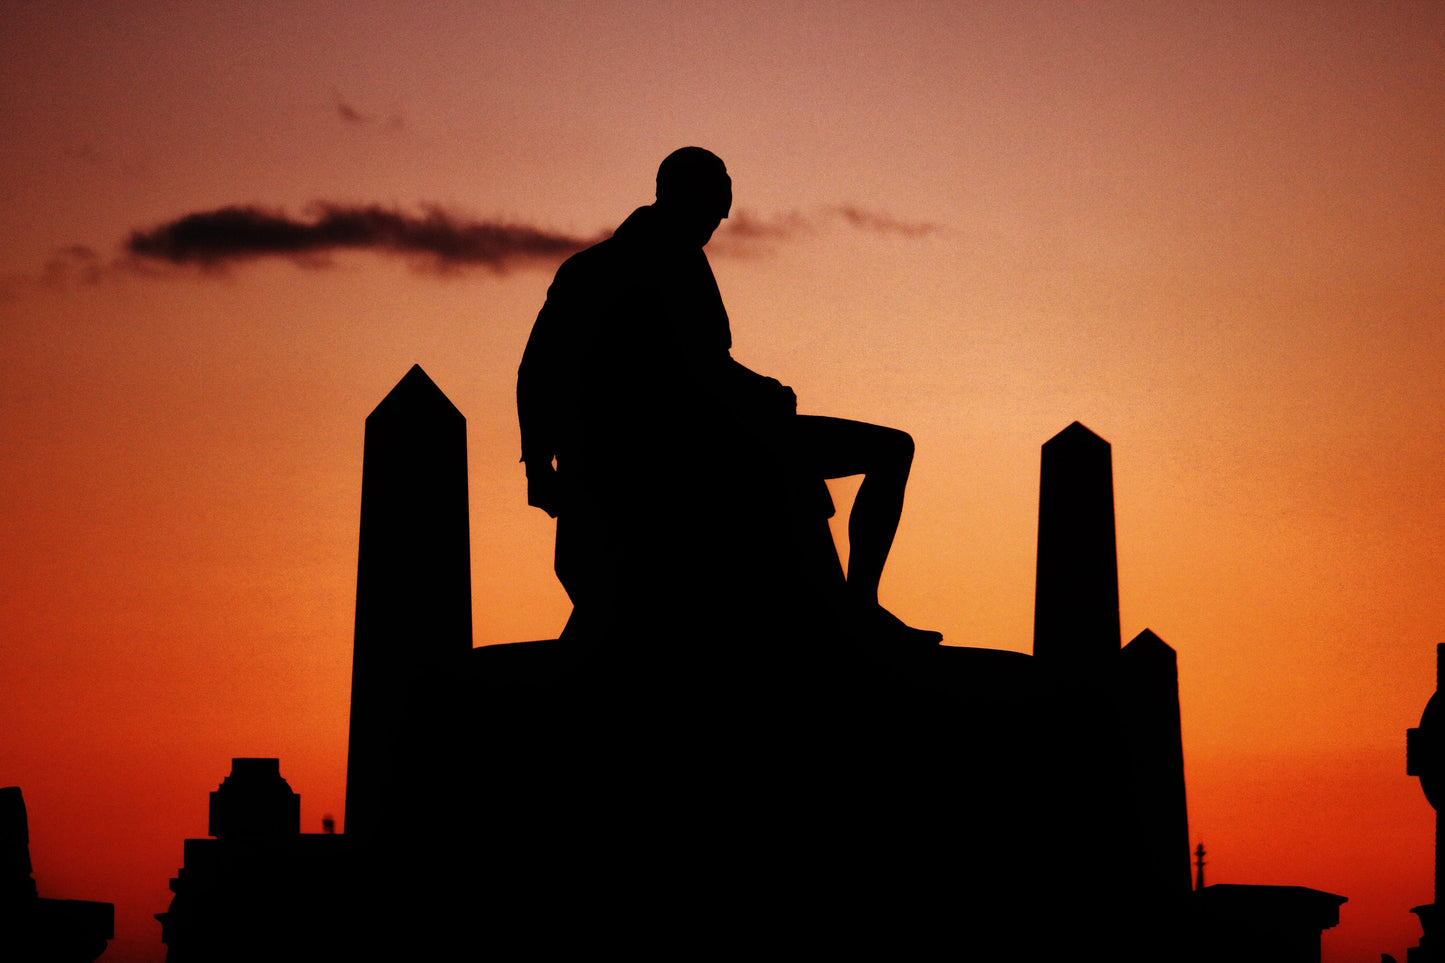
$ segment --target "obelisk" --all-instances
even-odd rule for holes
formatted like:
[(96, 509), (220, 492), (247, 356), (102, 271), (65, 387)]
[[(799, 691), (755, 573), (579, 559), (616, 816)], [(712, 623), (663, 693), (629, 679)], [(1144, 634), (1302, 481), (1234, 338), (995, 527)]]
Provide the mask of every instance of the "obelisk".
[(438, 684), (438, 667), (472, 647), (466, 432), (465, 418), (418, 365), (413, 367), (366, 419), (364, 450), (346, 801), (344, 831), (348, 836), (368, 838), (381, 824), (398, 762), (398, 738), (408, 713), (425, 704), (428, 689)]
[(1117, 654), (1121, 644), (1111, 451), (1109, 443), (1076, 421), (1042, 446), (1033, 654), (1042, 662), (1057, 668), (1095, 668), (1113, 664), (1104, 660)]
[(1126, 756), (1127, 782), (1123, 788), (1123, 813), (1127, 843), (1124, 854), (1133, 898), (1139, 904), (1152, 905), (1155, 915), (1183, 905), (1191, 891), (1189, 836), (1176, 651), (1147, 628), (1124, 647), (1119, 656), (1118, 715), (1120, 734)]

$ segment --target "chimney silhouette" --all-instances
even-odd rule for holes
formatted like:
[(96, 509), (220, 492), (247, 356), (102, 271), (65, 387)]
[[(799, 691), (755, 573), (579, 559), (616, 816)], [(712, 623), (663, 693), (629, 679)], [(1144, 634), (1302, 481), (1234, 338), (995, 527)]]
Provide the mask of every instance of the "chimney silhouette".
[(472, 647), (466, 431), (465, 418), (418, 365), (413, 367), (366, 419), (344, 833), (350, 836), (373, 836), (385, 819), (384, 811), (398, 760), (398, 733), (411, 706), (422, 704), (425, 686), (435, 680), (436, 667), (447, 658), (460, 656)]
[(1057, 668), (1102, 668), (1120, 651), (1121, 638), (1110, 444), (1076, 421), (1042, 446), (1033, 655)]

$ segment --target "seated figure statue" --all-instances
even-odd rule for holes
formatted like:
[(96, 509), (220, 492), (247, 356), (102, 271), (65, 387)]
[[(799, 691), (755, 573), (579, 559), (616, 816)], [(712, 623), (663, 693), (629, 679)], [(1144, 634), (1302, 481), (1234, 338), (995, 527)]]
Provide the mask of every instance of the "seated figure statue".
[[(732, 206), (731, 180), (722, 161), (707, 150), (687, 146), (669, 155), (658, 168), (655, 204), (636, 209), (608, 239), (570, 258), (559, 268), (531, 333), (519, 370), (517, 400), (529, 503), (558, 518), (556, 571), (575, 606), (568, 633), (582, 620), (603, 632), (631, 625), (665, 596), (668, 611), (696, 621), (724, 606), (759, 604), (764, 596), (809, 595), (824, 611), (812, 615), (869, 641), (933, 646), (942, 635), (909, 627), (878, 604), (879, 581), (897, 528), (913, 454), (912, 438), (895, 429), (835, 418), (797, 415), (793, 390), (734, 361), (728, 315), (703, 248)], [(834, 510), (823, 479), (863, 475), (849, 519), (850, 559), (845, 577), (826, 522)]]

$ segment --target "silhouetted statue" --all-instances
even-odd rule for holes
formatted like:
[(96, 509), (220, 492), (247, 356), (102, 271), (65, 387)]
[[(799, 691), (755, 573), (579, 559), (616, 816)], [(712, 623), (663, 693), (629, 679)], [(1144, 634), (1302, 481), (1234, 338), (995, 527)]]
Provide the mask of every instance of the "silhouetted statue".
[[(732, 206), (731, 180), (722, 161), (707, 150), (688, 146), (669, 155), (658, 169), (656, 203), (633, 211), (611, 238), (569, 259), (560, 267), (536, 322), (518, 372), (518, 403), (529, 503), (558, 518), (556, 571), (576, 606), (570, 628), (633, 629), (638, 611), (657, 613), (656, 600), (666, 596), (672, 614), (700, 614), (740, 605), (766, 617), (809, 594), (816, 604), (802, 621), (826, 619), (860, 637), (933, 645), (942, 635), (910, 628), (878, 605), (878, 583), (899, 522), (913, 451), (912, 438), (895, 429), (840, 419), (797, 415), (793, 390), (734, 361), (728, 316), (703, 248)], [(845, 580), (826, 522), (833, 509), (822, 479), (864, 475), (849, 521), (851, 553)]]

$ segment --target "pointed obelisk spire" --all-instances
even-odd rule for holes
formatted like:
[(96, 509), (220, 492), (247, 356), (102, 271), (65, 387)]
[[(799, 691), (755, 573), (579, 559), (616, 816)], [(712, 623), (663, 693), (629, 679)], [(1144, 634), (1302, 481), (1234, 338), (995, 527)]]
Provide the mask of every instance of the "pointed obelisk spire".
[(1177, 653), (1153, 632), (1145, 628), (1119, 654), (1115, 708), (1126, 764), (1121, 806), (1127, 833), (1120, 855), (1125, 861), (1127, 878), (1136, 895), (1132, 898), (1141, 906), (1158, 901), (1176, 904), (1190, 892), (1189, 834), (1178, 683)]
[(1119, 651), (1121, 643), (1111, 453), (1110, 444), (1076, 421), (1042, 446), (1034, 634), (1034, 656), (1055, 666), (1092, 667)]
[(361, 509), (345, 823), (345, 834), (367, 836), (377, 830), (395, 772), (398, 735), (409, 706), (423, 704), (422, 687), (435, 683), (437, 667), (449, 657), (464, 654), (472, 645), (466, 431), (465, 418), (419, 366), (414, 366), (366, 419)]

